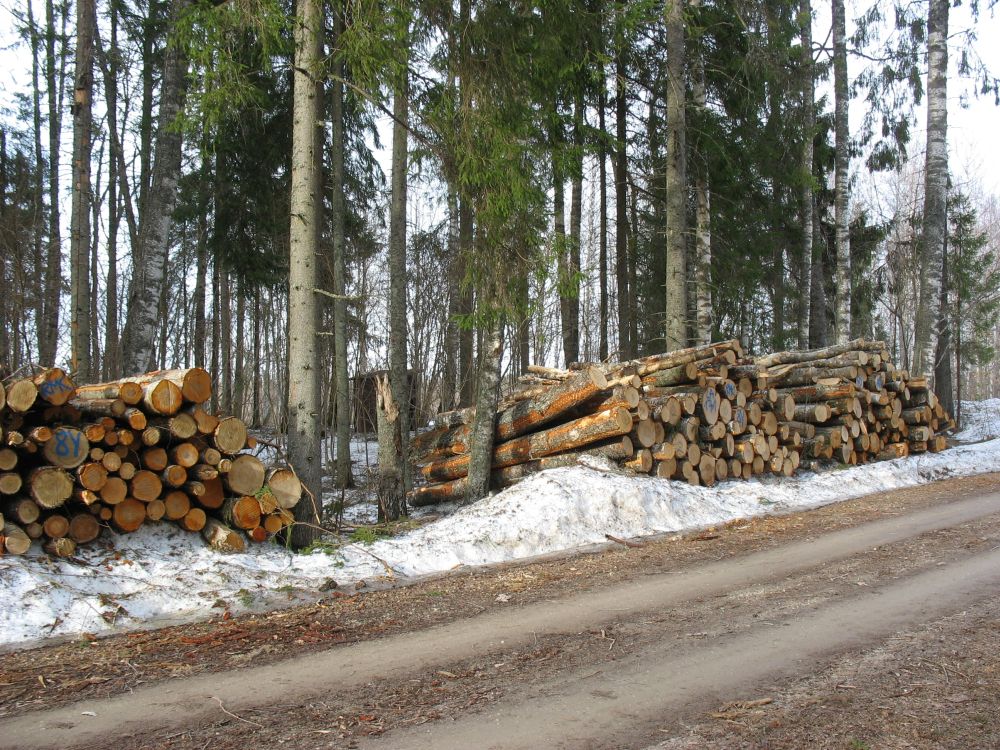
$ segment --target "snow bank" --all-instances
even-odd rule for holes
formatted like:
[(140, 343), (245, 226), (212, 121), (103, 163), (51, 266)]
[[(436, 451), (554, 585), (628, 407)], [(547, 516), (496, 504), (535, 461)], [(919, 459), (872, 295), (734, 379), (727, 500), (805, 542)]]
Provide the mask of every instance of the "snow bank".
[(954, 436), (956, 440), (967, 443), (991, 440), (1000, 437), (1000, 398), (973, 402), (963, 400), (961, 412), (963, 423), (961, 431)]
[(280, 600), (302, 601), (304, 596), (319, 597), (319, 589), (387, 575), (408, 576), (444, 571), (458, 565), (476, 565), (504, 561), (605, 542), (605, 533), (627, 538), (718, 524), (737, 518), (809, 508), (864, 495), (954, 477), (1000, 470), (1000, 439), (931, 454), (819, 474), (805, 473), (790, 479), (766, 478), (702, 488), (646, 477), (624, 477), (596, 459), (584, 466), (556, 469), (534, 475), (518, 485), (404, 535), (367, 546), (351, 544), (326, 552), (295, 556), (276, 546), (257, 547), (247, 554), (222, 555), (204, 547), (200, 537), (167, 525), (153, 526), (80, 550), (81, 563), (49, 559), (45, 554), (0, 558), (0, 643), (16, 645), (51, 636), (66, 636), (210, 617), (214, 606), (236, 610), (276, 606)]

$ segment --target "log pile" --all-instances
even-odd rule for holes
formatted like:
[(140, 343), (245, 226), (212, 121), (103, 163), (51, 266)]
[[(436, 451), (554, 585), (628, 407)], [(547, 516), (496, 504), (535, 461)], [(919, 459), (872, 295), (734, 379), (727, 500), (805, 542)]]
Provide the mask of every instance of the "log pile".
[(30, 378), (17, 379), (0, 388), (0, 548), (10, 554), (24, 554), (35, 539), (53, 556), (71, 556), (79, 545), (94, 541), (106, 526), (127, 534), (150, 522), (169, 522), (201, 535), (214, 548), (224, 551), (244, 551), (246, 540), (264, 541), (294, 521), (291, 511), (303, 492), (295, 472), (281, 467), (268, 470), (258, 458), (242, 451), (255, 443), (238, 417), (212, 415), (205, 405), (212, 393), (211, 376), (201, 368), (159, 371), (102, 384), (76, 386), (62, 369), (50, 368)]
[[(804, 464), (830, 460), (852, 465), (946, 448), (941, 431), (954, 426), (926, 382), (892, 366), (884, 343), (859, 340), (819, 350), (775, 353), (755, 358), (746, 358), (738, 341), (733, 340), (612, 364), (576, 364), (565, 370), (532, 366), (500, 404), (496, 423), (492, 485), (502, 489), (537, 471), (575, 464), (582, 453), (603, 456), (634, 472), (708, 486), (727, 479), (744, 479), (763, 474), (791, 476)], [(459, 498), (465, 493), (470, 451), (469, 438), (474, 408), (440, 414), (433, 428), (412, 439), (410, 454), (423, 480), (409, 494), (410, 503), (418, 506)]]

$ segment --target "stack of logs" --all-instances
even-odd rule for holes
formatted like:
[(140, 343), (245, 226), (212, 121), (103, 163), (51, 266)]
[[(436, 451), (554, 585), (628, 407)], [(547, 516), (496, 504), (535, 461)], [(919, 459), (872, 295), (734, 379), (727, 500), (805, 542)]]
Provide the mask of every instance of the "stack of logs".
[[(533, 366), (519, 380), (517, 388), (500, 403), (496, 422), (492, 485), (502, 489), (537, 471), (575, 464), (582, 454), (601, 455), (635, 472), (709, 486), (728, 478), (748, 478), (766, 473), (790, 476), (804, 464), (814, 468), (817, 461), (832, 460), (851, 465), (945, 449), (945, 438), (937, 432), (954, 426), (926, 382), (892, 366), (884, 343), (859, 340), (817, 350), (776, 353), (756, 358), (746, 358), (738, 341), (733, 340), (612, 364), (576, 364), (565, 370)], [(473, 408), (439, 414), (434, 428), (413, 438), (410, 455), (426, 481), (412, 489), (408, 500), (418, 507), (465, 495)]]
[(147, 521), (170, 521), (189, 531), (200, 532), (212, 547), (224, 551), (245, 550), (244, 535), (255, 541), (263, 541), (294, 521), (291, 510), (299, 500), (303, 488), (293, 471), (287, 468), (266, 469), (258, 457), (242, 451), (255, 446), (244, 423), (236, 417), (211, 415), (204, 405), (211, 398), (211, 376), (201, 368), (161, 371), (96, 385), (76, 386), (62, 369), (54, 368), (0, 387), (0, 531), (1, 549), (12, 554), (24, 554), (36, 538), (51, 555), (71, 556), (79, 545), (95, 540), (107, 524), (124, 533), (135, 531)]

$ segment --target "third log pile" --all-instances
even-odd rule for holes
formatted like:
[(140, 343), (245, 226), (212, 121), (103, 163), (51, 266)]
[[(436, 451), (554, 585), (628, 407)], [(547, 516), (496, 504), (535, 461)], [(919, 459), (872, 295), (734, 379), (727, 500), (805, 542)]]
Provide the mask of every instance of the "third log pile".
[[(945, 449), (945, 439), (939, 432), (954, 425), (923, 378), (913, 378), (892, 364), (884, 344), (861, 339), (819, 350), (783, 352), (748, 359), (735, 340), (646, 357), (623, 363), (576, 365), (567, 370), (532, 366), (519, 380), (517, 388), (501, 402), (496, 422), (492, 485), (500, 489), (540, 470), (574, 464), (581, 454), (601, 455), (633, 471), (710, 486), (718, 481), (770, 473), (790, 476), (804, 463), (832, 459), (850, 465)], [(439, 414), (434, 428), (414, 437), (410, 452), (425, 481), (410, 492), (410, 503), (424, 505), (464, 496), (469, 459), (472, 408)]]

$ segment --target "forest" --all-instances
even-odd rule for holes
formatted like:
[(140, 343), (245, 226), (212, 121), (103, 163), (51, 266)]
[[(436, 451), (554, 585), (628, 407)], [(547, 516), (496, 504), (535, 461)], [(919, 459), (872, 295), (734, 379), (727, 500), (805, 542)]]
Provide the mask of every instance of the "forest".
[[(287, 454), (306, 486), (319, 487), (325, 471), (339, 488), (353, 483), (349, 446), (364, 388), (378, 392), (382, 472), (408, 488), (407, 436), (442, 412), (474, 404), (484, 425), (501, 395), (529, 366), (616, 361), (736, 338), (748, 354), (823, 347), (861, 338), (884, 340), (897, 366), (929, 378), (949, 414), (964, 399), (1000, 396), (1000, 381), (990, 365), (1000, 340), (1000, 206), (980, 186), (949, 168), (948, 100), (966, 92), (994, 100), (998, 81), (977, 54), (976, 4), (971, 27), (949, 28), (950, 0), (862, 5), (806, 0), (549, 0), (537, 3), (462, 0), (165, 0), (16, 0), (7, 8), (18, 84), (0, 110), (0, 252), (5, 293), (0, 301), (0, 367), (6, 377), (36, 365), (64, 365), (80, 385), (158, 369), (204, 367), (217, 376), (212, 406), (287, 438)], [(336, 434), (336, 453), (324, 467), (319, 438)]]

